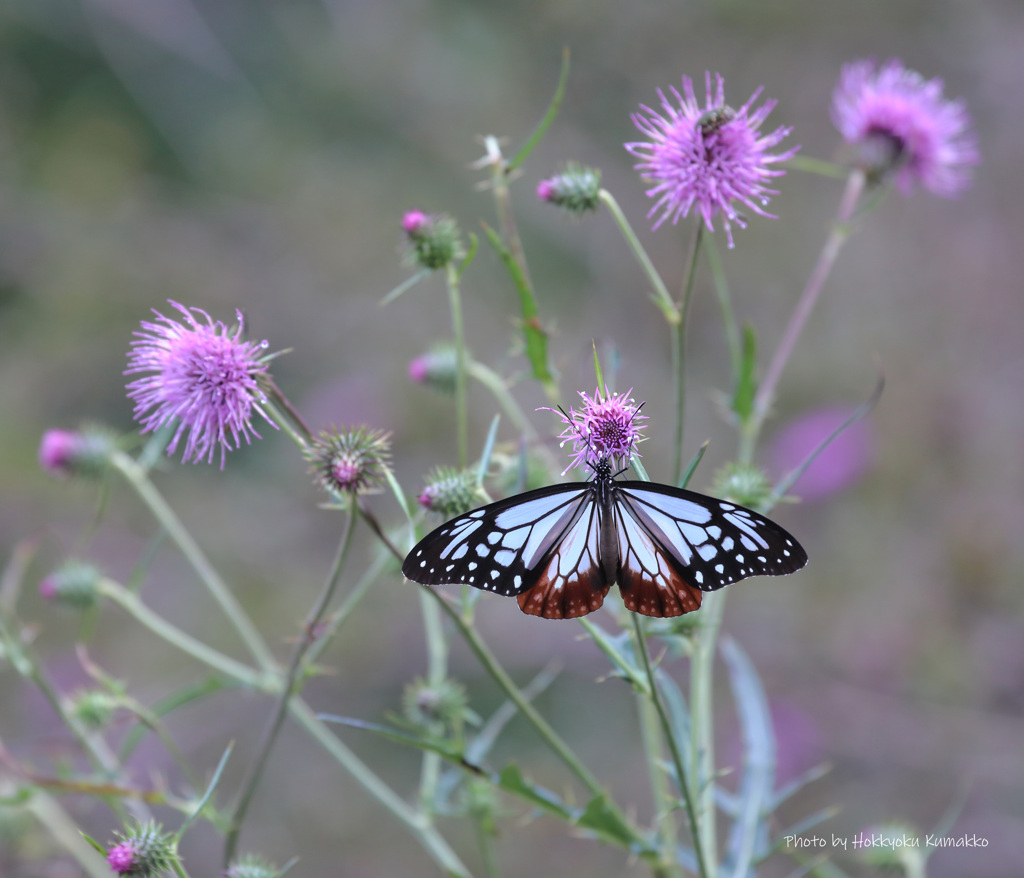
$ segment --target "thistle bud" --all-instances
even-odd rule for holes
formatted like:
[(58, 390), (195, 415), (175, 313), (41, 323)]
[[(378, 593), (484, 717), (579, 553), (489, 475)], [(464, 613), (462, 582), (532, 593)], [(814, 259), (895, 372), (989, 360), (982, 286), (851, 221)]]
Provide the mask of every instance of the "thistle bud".
[(103, 576), (95, 566), (79, 561), (71, 560), (66, 562), (43, 579), (39, 585), (39, 592), (43, 597), (73, 609), (85, 610), (93, 606), (96, 600), (98, 584)]
[(536, 190), (538, 198), (565, 209), (579, 216), (588, 211), (592, 212), (598, 210), (601, 179), (600, 170), (573, 163), (569, 163), (564, 171), (540, 182)]
[(414, 725), (426, 727), (440, 722), (447, 729), (456, 729), (460, 727), (467, 713), (468, 703), (464, 688), (460, 683), (448, 678), (436, 685), (428, 683), (424, 678), (417, 678), (406, 687), (403, 698), (403, 712), (407, 720)]
[(760, 469), (744, 464), (730, 463), (719, 470), (714, 481), (713, 495), (755, 509), (763, 508), (771, 494), (771, 487), (767, 477)]
[(160, 825), (150, 821), (144, 824), (139, 824), (129, 834), (115, 833), (121, 840), (107, 851), (107, 861), (113, 871), (120, 875), (128, 875), (140, 878), (157, 878), (180, 864), (173, 837), (164, 833)]
[(250, 854), (235, 860), (223, 873), (223, 878), (281, 878), (284, 872), (257, 855)]
[(364, 493), (374, 489), (387, 470), (389, 461), (390, 434), (364, 426), (358, 427), (341, 433), (334, 427), (321, 433), (306, 450), (305, 455), (311, 464), (311, 471), (319, 485), (329, 493), (337, 495)]
[(118, 705), (117, 700), (108, 693), (100, 690), (81, 690), (67, 699), (66, 708), (71, 715), (75, 717), (85, 726), (94, 730), (100, 730), (108, 725), (112, 716)]
[(411, 210), (403, 216), (402, 225), (407, 237), (411, 261), (429, 270), (436, 270), (462, 258), (465, 254), (458, 225), (451, 217), (445, 214), (429, 215), (417, 210)]
[(38, 455), (40, 466), (51, 475), (62, 478), (77, 476), (93, 479), (101, 477), (105, 471), (110, 455), (117, 447), (114, 435), (105, 429), (95, 426), (87, 426), (78, 431), (52, 429), (45, 432), (41, 440)]
[(477, 489), (475, 474), (468, 470), (460, 470), (448, 467), (437, 467), (429, 474), (426, 485), (417, 499), (421, 506), (429, 511), (439, 513), (449, 518), (471, 510), (482, 501)]
[(457, 363), (457, 353), (455, 347), (447, 342), (435, 346), (410, 362), (408, 369), (409, 376), (414, 381), (446, 394), (454, 394), (456, 385)]

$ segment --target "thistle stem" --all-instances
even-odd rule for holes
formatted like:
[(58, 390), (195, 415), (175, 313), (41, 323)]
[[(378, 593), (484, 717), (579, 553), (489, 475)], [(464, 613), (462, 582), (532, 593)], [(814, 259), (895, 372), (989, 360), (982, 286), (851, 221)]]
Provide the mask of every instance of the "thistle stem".
[(264, 671), (275, 671), (276, 665), (273, 657), (252, 621), (180, 520), (144, 472), (125, 452), (113, 451), (109, 459), (111, 464), (131, 485), (189, 562), (210, 594), (220, 606), (253, 657)]
[(468, 457), (468, 423), (466, 394), (467, 390), (467, 364), (458, 270), (454, 265), (449, 264), (446, 269), (446, 277), (456, 353), (456, 404), (458, 459), (460, 468), (466, 468)]
[(682, 304), (679, 321), (672, 325), (672, 364), (676, 414), (673, 459), (673, 483), (677, 483), (682, 474), (682, 456), (685, 414), (686, 331), (703, 227), (702, 222), (695, 222), (689, 253), (682, 298)]
[(835, 220), (812, 272), (794, 310), (780, 343), (772, 359), (754, 399), (752, 416), (742, 432), (739, 457), (742, 464), (751, 462), (756, 441), (773, 400), (776, 388), (789, 358), (835, 262), (852, 229), (851, 220), (866, 182), (864, 172), (855, 168), (850, 174)]
[(243, 780), (238, 800), (225, 841), (224, 862), (225, 869), (235, 855), (239, 836), (246, 814), (267, 763), (270, 752), (283, 724), (292, 696), (302, 686), (299, 679), (303, 660), (310, 648), (317, 638), (317, 629), (325, 611), (336, 591), (351, 544), (355, 520), (355, 498), (351, 496), (344, 531), (328, 578), (320, 595), (308, 613), (303, 625), (302, 634), (293, 651), (275, 706), (254, 757)]
[(691, 781), (685, 769), (685, 765), (668, 716), (659, 694), (638, 614), (631, 613), (636, 643), (643, 663), (650, 691), (650, 698), (657, 712), (679, 782), (679, 786), (688, 820), (699, 874), (703, 878), (708, 878), (702, 837), (694, 804), (694, 792), (691, 788)]

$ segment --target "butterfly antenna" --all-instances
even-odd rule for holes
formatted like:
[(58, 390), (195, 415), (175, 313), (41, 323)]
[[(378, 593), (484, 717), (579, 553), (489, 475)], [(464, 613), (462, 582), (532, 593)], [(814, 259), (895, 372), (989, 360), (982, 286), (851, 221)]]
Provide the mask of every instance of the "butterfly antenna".
[[(635, 451), (637, 443), (635, 437), (631, 441), (631, 450), (626, 456), (629, 462), (613, 475), (613, 478), (617, 477), (628, 470), (631, 464), (632, 453)], [(639, 415), (641, 410), (646, 403), (644, 401), (639, 404), (633, 414), (630, 418), (627, 425), (632, 425), (635, 418)]]
[[(573, 429), (591, 452), (592, 454), (594, 450), (589, 435), (585, 435), (580, 429), (573, 419), (569, 416), (561, 405), (557, 405), (558, 410), (566, 421)], [(584, 461), (593, 472), (596, 472), (595, 468), (588, 457)]]

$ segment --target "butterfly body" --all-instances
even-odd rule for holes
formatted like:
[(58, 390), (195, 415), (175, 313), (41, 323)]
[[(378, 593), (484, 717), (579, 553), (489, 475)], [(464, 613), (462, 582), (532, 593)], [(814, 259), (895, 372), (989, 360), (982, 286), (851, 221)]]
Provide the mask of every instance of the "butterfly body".
[(779, 526), (755, 512), (732, 503), (674, 487), (642, 481), (616, 481), (607, 459), (593, 465), (593, 478), (585, 483), (554, 485), (517, 495), (458, 516), (426, 536), (406, 557), (402, 573), (408, 578), (426, 585), (465, 584), (507, 596), (516, 596), (523, 612), (548, 618), (573, 618), (599, 609), (611, 585), (618, 584), (627, 609), (654, 617), (677, 616), (700, 608), (702, 593), (750, 576), (787, 574), (803, 567), (808, 557), (794, 538)]

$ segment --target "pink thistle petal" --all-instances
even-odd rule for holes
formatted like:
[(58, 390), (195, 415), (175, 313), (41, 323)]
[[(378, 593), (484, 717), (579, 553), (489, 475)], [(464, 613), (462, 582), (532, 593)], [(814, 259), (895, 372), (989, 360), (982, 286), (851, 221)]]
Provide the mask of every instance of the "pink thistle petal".
[(252, 436), (262, 438), (251, 423), (255, 412), (273, 426), (263, 408), (265, 398), (256, 378), (267, 371), (267, 364), (261, 357), (268, 343), (241, 340), (242, 316), (238, 314), (239, 326), (232, 332), (220, 321), (215, 322), (201, 309), (185, 307), (171, 300), (171, 305), (183, 315), (181, 323), (153, 310), (159, 320), (154, 323), (144, 321), (129, 354), (129, 367), (124, 374), (151, 373), (128, 384), (129, 396), (135, 400), (134, 416), (141, 425), (143, 433), (153, 432), (177, 420), (177, 428), (167, 450), (169, 455), (174, 453), (180, 441), (185, 438), (183, 462), (211, 462), (217, 447), (221, 452), (221, 469), (224, 465), (226, 451), (240, 448), (242, 438), (249, 444)]
[(654, 229), (670, 219), (674, 225), (694, 208), (701, 215), (708, 230), (714, 231), (713, 219), (721, 213), (729, 247), (733, 247), (732, 224), (745, 228), (746, 223), (736, 210), (735, 202), (762, 216), (773, 217), (763, 209), (777, 192), (765, 185), (769, 179), (786, 173), (768, 166), (791, 158), (800, 147), (793, 147), (782, 153), (770, 153), (792, 130), (783, 126), (764, 136), (758, 130), (776, 103), (769, 100), (752, 113), (753, 104), (761, 94), (761, 87), (735, 112), (725, 105), (723, 78), (716, 74), (713, 92), (710, 72), (705, 75), (705, 107), (698, 103), (691, 78), (682, 78), (683, 94), (670, 88), (671, 100), (659, 89), (661, 112), (641, 104), (641, 112), (632, 115), (632, 121), (649, 140), (625, 144), (626, 149), (641, 161), (634, 166), (653, 186), (645, 193), (656, 200), (647, 216), (657, 216)]

